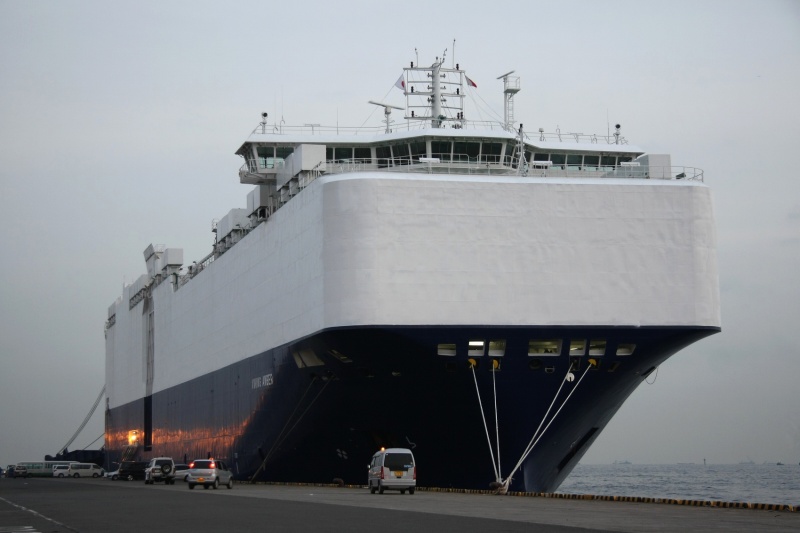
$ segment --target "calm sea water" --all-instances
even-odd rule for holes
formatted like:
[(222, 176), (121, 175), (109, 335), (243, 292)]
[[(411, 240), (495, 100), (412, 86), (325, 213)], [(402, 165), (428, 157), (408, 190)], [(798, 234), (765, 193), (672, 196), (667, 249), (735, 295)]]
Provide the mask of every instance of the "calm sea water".
[(699, 464), (656, 465), (621, 464), (603, 465), (578, 465), (559, 488), (558, 492), (576, 494), (611, 495), (758, 503), (800, 505), (800, 465), (795, 463), (782, 465), (770, 464), (707, 465)]

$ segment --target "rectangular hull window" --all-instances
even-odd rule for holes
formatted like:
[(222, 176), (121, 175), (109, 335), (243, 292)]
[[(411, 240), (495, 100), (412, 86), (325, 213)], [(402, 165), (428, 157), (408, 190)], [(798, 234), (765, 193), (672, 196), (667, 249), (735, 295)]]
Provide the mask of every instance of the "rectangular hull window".
[(617, 346), (616, 353), (617, 356), (627, 356), (632, 355), (636, 347), (636, 344), (627, 343), (629, 344), (620, 344)]
[(562, 346), (562, 339), (535, 339), (533, 340), (529, 340), (528, 355), (531, 356), (556, 356), (560, 355)]
[(570, 340), (570, 350), (569, 352), (570, 356), (581, 356), (585, 355), (586, 351), (586, 339), (581, 339), (579, 340)]
[(439, 343), (437, 349), (437, 353), (441, 356), (456, 356), (456, 343)]
[(606, 340), (591, 340), (589, 347), (589, 356), (601, 356), (605, 355), (606, 349)]

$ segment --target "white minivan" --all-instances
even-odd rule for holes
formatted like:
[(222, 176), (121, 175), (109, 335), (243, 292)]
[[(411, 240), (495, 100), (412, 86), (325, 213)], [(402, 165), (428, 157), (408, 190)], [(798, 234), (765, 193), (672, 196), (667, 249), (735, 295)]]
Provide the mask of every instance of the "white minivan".
[(104, 470), (96, 464), (90, 463), (70, 463), (68, 470), (65, 471), (65, 476), (77, 478), (81, 477), (91, 477), (96, 478), (104, 475)]
[(387, 448), (375, 453), (369, 466), (368, 483), (370, 491), (373, 495), (376, 491), (382, 494), (386, 490), (398, 490), (403, 494), (408, 490), (409, 494), (414, 494), (416, 485), (416, 464), (411, 450), (404, 448)]

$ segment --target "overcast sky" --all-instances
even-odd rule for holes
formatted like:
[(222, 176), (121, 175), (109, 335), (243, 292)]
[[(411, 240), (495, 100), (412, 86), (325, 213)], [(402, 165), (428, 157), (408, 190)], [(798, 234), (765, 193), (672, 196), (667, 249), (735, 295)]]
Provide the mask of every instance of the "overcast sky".
[[(242, 162), (234, 153), (265, 111), (290, 123), (379, 127), (382, 114), (368, 99), (404, 106), (402, 92), (392, 87), (409, 60), (429, 64), (446, 49), (477, 84), (479, 99), (466, 101), (468, 118), (490, 119), (489, 108), (502, 117), (502, 82), (495, 79), (513, 68), (522, 80), (514, 114), (526, 129), (606, 134), (609, 124), (620, 123), (626, 139), (652, 153), (671, 153), (673, 164), (702, 168), (713, 195), (717, 228), (723, 332), (676, 354), (633, 394), (584, 458), (585, 464), (628, 460), (635, 463), (800, 461), (800, 350), (795, 342), (800, 324), (800, 178), (794, 159), (800, 155), (800, 1), (506, 1), (418, 2), (330, 1), (304, 2), (226, 1), (0, 1), (0, 227), (5, 231), (0, 261), (0, 464), (40, 459), (61, 449), (80, 425), (104, 384), (104, 323), (109, 305), (121, 294), (122, 286), (146, 272), (142, 252), (150, 242), (183, 248), (187, 264), (211, 252), (211, 220), (245, 204), (250, 187), (239, 184), (237, 172)], [(102, 406), (70, 449), (86, 447), (103, 434)]]

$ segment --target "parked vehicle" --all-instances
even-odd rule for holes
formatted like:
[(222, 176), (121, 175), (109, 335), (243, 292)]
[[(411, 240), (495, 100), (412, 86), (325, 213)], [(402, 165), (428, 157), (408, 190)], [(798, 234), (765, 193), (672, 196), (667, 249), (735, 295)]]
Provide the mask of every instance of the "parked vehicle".
[(206, 490), (210, 487), (216, 489), (221, 485), (226, 485), (228, 489), (232, 489), (233, 485), (232, 481), (233, 475), (225, 463), (214, 459), (197, 459), (190, 464), (187, 476), (187, 483), (190, 490), (194, 489), (195, 485), (202, 485)]
[(108, 479), (114, 480), (115, 481), (119, 479), (119, 468), (115, 470), (110, 472), (106, 472), (105, 477)]
[(182, 481), (187, 481), (189, 465), (185, 464), (176, 464), (174, 472), (175, 472), (174, 479)]
[(29, 475), (27, 469), (24, 465), (17, 465), (14, 467), (13, 478), (17, 478), (20, 477), (25, 478), (29, 477)]
[(27, 471), (27, 477), (53, 477), (53, 468), (58, 465), (68, 465), (75, 461), (30, 461), (28, 462), (20, 462), (15, 466), (23, 466)]
[(13, 478), (14, 476), (15, 465), (8, 465), (5, 471), (4, 476), (4, 477), (9, 478)]
[(145, 480), (145, 470), (148, 465), (148, 462), (136, 461), (123, 461), (120, 465), (118, 479), (129, 480), (127, 481), (138, 480)]
[(69, 465), (55, 465), (53, 468), (53, 477), (62, 478), (69, 476)]
[(166, 484), (174, 484), (175, 470), (175, 465), (173, 459), (170, 457), (159, 457), (151, 459), (145, 470), (145, 484), (152, 484), (156, 482), (162, 481)]
[(382, 495), (385, 490), (398, 490), (403, 494), (408, 490), (409, 494), (414, 494), (416, 485), (416, 464), (411, 450), (403, 448), (390, 448), (381, 450), (373, 455), (368, 474), (368, 484), (371, 494), (378, 492)]
[(104, 475), (104, 470), (99, 466), (93, 463), (78, 463), (74, 462), (69, 464), (69, 469), (64, 473), (68, 477), (78, 478), (83, 477), (90, 477), (97, 478)]

